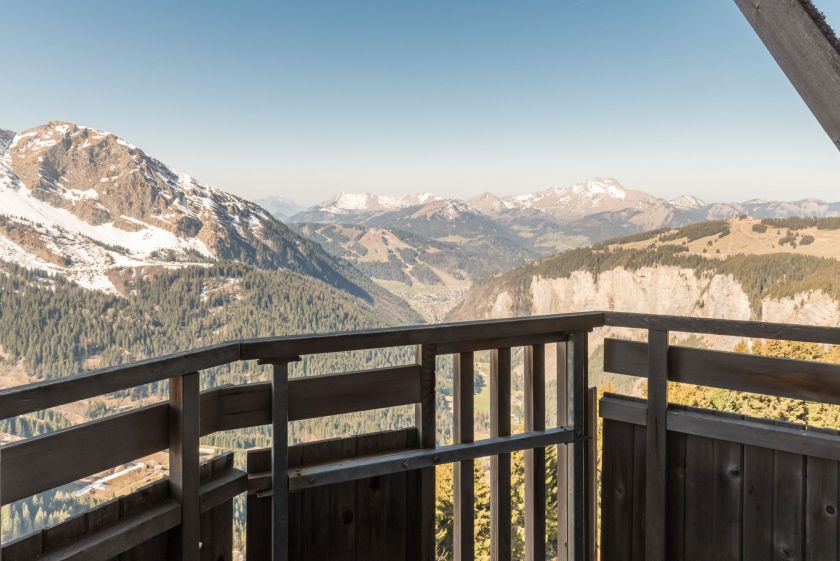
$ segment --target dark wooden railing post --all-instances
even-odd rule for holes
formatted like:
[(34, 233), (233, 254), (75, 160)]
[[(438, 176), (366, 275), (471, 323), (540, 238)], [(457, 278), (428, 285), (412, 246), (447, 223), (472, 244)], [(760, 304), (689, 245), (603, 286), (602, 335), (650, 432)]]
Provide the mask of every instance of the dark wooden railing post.
[[(570, 483), (573, 479), (569, 459), (569, 445), (557, 445), (557, 500), (558, 506), (557, 555), (558, 561), (570, 561), (570, 538), (572, 531), (570, 512), (574, 512), (570, 505), (572, 496)], [(572, 343), (568, 340), (557, 343), (556, 351), (557, 385), (556, 391), (557, 397), (557, 423), (559, 427), (571, 426), (569, 393), (570, 371), (569, 358), (572, 354)]]
[[(435, 344), (424, 344), (417, 347), (417, 362), (421, 367), (421, 399), (416, 408), (416, 424), (420, 432), (420, 448), (432, 449), (436, 447), (436, 358), (437, 352)], [(421, 484), (420, 489), (420, 555), (421, 561), (435, 561), (436, 553), (435, 508), (435, 468), (425, 468), (420, 471)]]
[[(454, 465), (454, 561), (472, 561), (474, 557), (474, 460), (465, 460)], [(455, 357), (453, 386), (454, 438), (455, 443), (472, 443), (474, 439), (474, 352), (464, 352)]]
[[(544, 561), (546, 557), (546, 489), (545, 448), (537, 448), (525, 451), (525, 561)], [(540, 344), (525, 347), (524, 372), (525, 432), (545, 431), (545, 345)]]
[(649, 330), (648, 335), (648, 387), (646, 437), (645, 513), (645, 560), (650, 561), (665, 561), (666, 545), (666, 510), (667, 428), (666, 423), (668, 395), (668, 357), (669, 335), (667, 331)]
[(574, 530), (570, 540), (572, 544), (572, 558), (576, 561), (588, 561), (588, 535), (590, 531), (588, 520), (587, 469), (588, 465), (585, 442), (587, 436), (586, 431), (588, 379), (588, 332), (577, 332), (571, 335), (571, 352), (568, 357), (570, 369), (572, 373), (572, 410), (575, 439), (573, 446), (573, 526)]
[(587, 465), (587, 504), (588, 508), (587, 517), (588, 524), (587, 529), (587, 544), (589, 555), (589, 559), (593, 560), (597, 559), (597, 524), (598, 510), (597, 497), (598, 493), (597, 480), (598, 436), (597, 424), (598, 414), (598, 391), (596, 387), (589, 388), (587, 403), (586, 449)]
[[(511, 534), (511, 454), (505, 453), (491, 458), (491, 561), (509, 561), (512, 555)], [(491, 436), (507, 436), (511, 434), (511, 348), (502, 348), (492, 351), (490, 388), (491, 394)]]
[(288, 516), (289, 495), (288, 478), (288, 392), (289, 360), (273, 362), (272, 385), (272, 458), (272, 561), (288, 561), (288, 554), (289, 523)]
[[(3, 467), (2, 460), (3, 462), (2, 453), (2, 449), (0, 449), (0, 528), (2, 528), (2, 477)], [(0, 561), (2, 561), (3, 556), (2, 549), (2, 542), (3, 544), (2, 536), (2, 532), (0, 532)]]
[(200, 556), (199, 455), (200, 421), (200, 376), (198, 372), (170, 378), (170, 401), (169, 476), (170, 495), (181, 505), (181, 524), (172, 532), (171, 552), (172, 558), (181, 561), (198, 561)]

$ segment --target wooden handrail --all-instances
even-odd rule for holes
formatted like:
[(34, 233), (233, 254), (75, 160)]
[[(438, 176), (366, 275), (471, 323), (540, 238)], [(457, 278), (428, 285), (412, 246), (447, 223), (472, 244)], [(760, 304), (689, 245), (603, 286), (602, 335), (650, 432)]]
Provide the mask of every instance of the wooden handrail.
[(754, 321), (750, 320), (734, 320), (618, 312), (604, 312), (604, 326), (635, 328), (640, 329), (754, 338), (829, 344), (840, 344), (840, 328)]
[(243, 360), (257, 360), (288, 359), (303, 355), (434, 343), (465, 344), (480, 342), (496, 345), (504, 338), (521, 339), (530, 335), (560, 335), (564, 333), (591, 329), (603, 325), (603, 312), (587, 312), (498, 320), (474, 321), (432, 325), (411, 326), (335, 333), (274, 337), (227, 342), (212, 346), (129, 363), (51, 380), (0, 390), (0, 420), (70, 403)]

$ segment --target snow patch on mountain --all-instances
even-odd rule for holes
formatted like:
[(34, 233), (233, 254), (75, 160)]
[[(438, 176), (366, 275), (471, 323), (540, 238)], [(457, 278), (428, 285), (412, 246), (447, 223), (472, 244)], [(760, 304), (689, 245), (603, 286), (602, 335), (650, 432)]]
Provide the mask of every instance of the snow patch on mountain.
[(382, 195), (364, 192), (343, 192), (317, 206), (319, 210), (325, 212), (339, 214), (354, 212), (367, 212), (397, 210), (427, 203), (432, 201), (443, 200), (440, 196), (426, 192), (411, 195), (397, 196)]
[(691, 210), (707, 206), (705, 202), (694, 196), (688, 195), (684, 195), (668, 201), (671, 206), (682, 209)]

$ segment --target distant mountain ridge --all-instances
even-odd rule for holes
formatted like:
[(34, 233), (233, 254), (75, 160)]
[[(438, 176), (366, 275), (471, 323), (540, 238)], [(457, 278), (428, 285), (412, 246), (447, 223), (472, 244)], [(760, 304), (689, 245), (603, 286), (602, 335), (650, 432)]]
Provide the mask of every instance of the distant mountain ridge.
[[(452, 255), (433, 259), (438, 263), (466, 263), (457, 253), (460, 249), (467, 256), (482, 253), (483, 259), (469, 261), (473, 265), (461, 275), (466, 280), (476, 280), (500, 272), (499, 263), (509, 268), (566, 250), (616, 237), (664, 228), (676, 228), (709, 220), (726, 220), (745, 215), (761, 218), (782, 218), (792, 216), (830, 217), (840, 215), (840, 204), (808, 199), (792, 202), (752, 200), (741, 203), (707, 203), (689, 194), (668, 200), (626, 187), (613, 178), (596, 178), (565, 187), (554, 187), (528, 194), (502, 197), (489, 192), (464, 200), (447, 198), (428, 193), (398, 197), (359, 193), (343, 193), (288, 218), (298, 230), (323, 243), (328, 250), (352, 261), (375, 278), (412, 284), (419, 281), (413, 272), (416, 259), (408, 253), (430, 256), (429, 249)], [(436, 283), (454, 270), (433, 268), (435, 276), (421, 267), (419, 278)], [(400, 239), (399, 248), (380, 249), (385, 239)], [(365, 228), (371, 232), (388, 231), (387, 235), (364, 235)], [(346, 225), (350, 230), (334, 227)]]
[(403, 301), (381, 288), (348, 263), (324, 251), (323, 247), (294, 232), (258, 205), (206, 185), (170, 167), (114, 134), (60, 120), (18, 133), (0, 132), (0, 260), (59, 274), (88, 288), (117, 291), (119, 271), (135, 268), (169, 268), (231, 260), (267, 270), (285, 269), (315, 278), (372, 304), (378, 303), (407, 318), (411, 313)]

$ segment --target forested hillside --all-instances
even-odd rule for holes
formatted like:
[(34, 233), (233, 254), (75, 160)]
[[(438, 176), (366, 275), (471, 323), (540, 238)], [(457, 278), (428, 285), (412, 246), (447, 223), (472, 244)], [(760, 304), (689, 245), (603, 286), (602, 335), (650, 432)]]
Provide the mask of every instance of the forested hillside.
[[(121, 287), (125, 297), (83, 289), (61, 278), (4, 264), (0, 270), (0, 377), (6, 385), (57, 377), (238, 338), (363, 329), (390, 325), (392, 320), (342, 291), (294, 272), (261, 270), (239, 264), (220, 264), (206, 267), (189, 267), (178, 270), (134, 269), (114, 279)], [(166, 398), (168, 383), (161, 382), (78, 404), (0, 422), (0, 432), (10, 437), (30, 437), (117, 412), (124, 407)], [(96, 500), (90, 496), (76, 497), (72, 485), (3, 508), (3, 534), (4, 540), (61, 520)], [(413, 408), (394, 409), (293, 423), (290, 431), (295, 441), (408, 426), (413, 423)], [(356, 352), (309, 358), (293, 366), (293, 376), (344, 371), (377, 365), (406, 363), (414, 359), (413, 349), (393, 349), (377, 352)], [(270, 444), (270, 431), (265, 426), (213, 435), (203, 440), (204, 444), (241, 453), (247, 448)], [(267, 379), (267, 368), (246, 362), (202, 372), (202, 387), (228, 383), (244, 383)], [(441, 418), (441, 430), (446, 431), (446, 421)], [(15, 371), (18, 376), (3, 375)]]
[[(571, 311), (561, 306), (575, 306), (573, 294), (590, 302), (584, 307), (630, 311), (672, 310), (703, 315), (707, 304), (715, 299), (722, 304), (721, 295), (709, 291), (711, 287), (727, 283), (727, 289), (733, 291), (733, 311), (739, 298), (745, 303), (748, 316), (737, 319), (762, 318), (768, 299), (792, 298), (803, 293), (820, 292), (836, 303), (840, 298), (840, 227), (834, 218), (809, 221), (800, 219), (756, 221), (746, 220), (707, 222), (673, 230), (658, 230), (605, 242), (594, 246), (570, 250), (553, 257), (526, 265), (475, 285), (449, 317), (456, 319)], [(638, 290), (648, 296), (621, 303), (623, 294)], [(668, 286), (652, 283), (651, 275)], [(669, 299), (662, 299), (664, 289), (669, 290)], [(615, 284), (620, 277), (627, 284)]]

